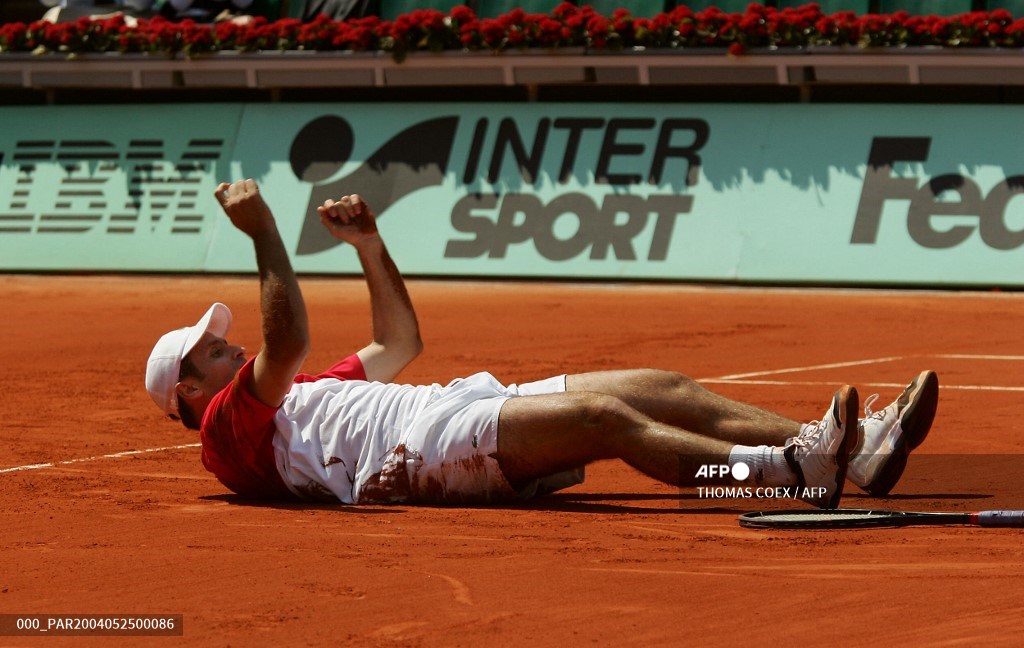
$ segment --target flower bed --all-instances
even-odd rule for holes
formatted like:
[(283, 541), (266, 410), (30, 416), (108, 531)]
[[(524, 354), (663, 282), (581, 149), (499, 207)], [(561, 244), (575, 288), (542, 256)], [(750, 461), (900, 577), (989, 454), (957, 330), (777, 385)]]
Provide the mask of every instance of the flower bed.
[(271, 22), (259, 17), (246, 24), (227, 22), (208, 25), (186, 20), (176, 24), (159, 17), (130, 22), (120, 15), (104, 20), (83, 19), (65, 23), (11, 23), (0, 26), (0, 52), (63, 53), (67, 54), (113, 52), (194, 56), (201, 53), (224, 51), (386, 51), (401, 61), (410, 51), (501, 51), (512, 49), (582, 47), (605, 51), (641, 48), (668, 50), (688, 48), (726, 48), (734, 56), (753, 48), (794, 48), (811, 46), (989, 48), (1018, 48), (1024, 46), (1024, 19), (1015, 19), (1008, 11), (974, 12), (949, 17), (911, 15), (904, 11), (883, 15), (842, 12), (826, 16), (816, 3), (782, 10), (751, 3), (744, 13), (728, 13), (712, 8), (697, 12), (682, 6), (650, 18), (632, 16), (626, 9), (618, 9), (609, 17), (597, 13), (590, 5), (581, 7), (565, 2), (548, 14), (530, 14), (518, 9), (497, 18), (478, 18), (470, 8), (460, 5), (447, 14), (436, 10), (418, 10), (389, 22), (375, 17), (334, 21), (322, 15), (308, 24), (290, 18)]

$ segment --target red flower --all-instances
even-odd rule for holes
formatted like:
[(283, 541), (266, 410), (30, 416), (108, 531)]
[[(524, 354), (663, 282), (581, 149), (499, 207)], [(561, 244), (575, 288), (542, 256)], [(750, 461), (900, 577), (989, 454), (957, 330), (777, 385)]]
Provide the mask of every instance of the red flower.
[(517, 8), (506, 14), (497, 18), (497, 21), (506, 29), (514, 25), (522, 23), (525, 17), (525, 13), (521, 8)]
[(564, 18), (570, 15), (575, 14), (578, 10), (577, 6), (570, 2), (563, 2), (552, 10), (551, 15), (557, 18)]
[(17, 51), (27, 45), (25, 43), (29, 29), (26, 24), (20, 22), (0, 24), (0, 50)]
[(476, 20), (476, 15), (470, 7), (464, 5), (460, 5), (453, 8), (450, 13), (451, 18), (461, 23), (464, 22), (468, 22)]
[(941, 45), (952, 47), (979, 46), (1018, 47), (1024, 45), (1024, 18), (1016, 21), (1004, 8), (986, 12), (968, 12), (955, 16), (911, 15), (905, 10), (886, 15), (868, 14), (860, 16), (848, 11), (825, 16), (816, 3), (778, 9), (753, 1), (743, 12), (728, 13), (712, 7), (695, 14), (686, 4), (650, 17), (634, 18), (626, 7), (614, 10), (609, 17), (598, 13), (592, 5), (562, 2), (548, 14), (528, 14), (519, 7), (495, 19), (479, 19), (469, 5), (456, 6), (447, 14), (431, 9), (419, 9), (389, 22), (372, 17), (336, 21), (322, 14), (306, 24), (290, 18), (271, 22), (260, 16), (243, 25), (227, 22), (202, 26), (189, 19), (176, 24), (158, 16), (129, 26), (121, 14), (98, 22), (85, 18), (68, 23), (0, 24), (0, 51), (32, 51), (38, 47), (62, 52), (143, 51), (190, 54), (215, 50), (316, 49), (366, 50), (380, 48), (393, 52), (397, 60), (414, 50), (432, 50), (587, 45), (596, 48), (630, 46), (677, 48), (708, 46), (725, 47), (735, 56), (753, 47), (788, 47), (818, 44), (876, 46)]

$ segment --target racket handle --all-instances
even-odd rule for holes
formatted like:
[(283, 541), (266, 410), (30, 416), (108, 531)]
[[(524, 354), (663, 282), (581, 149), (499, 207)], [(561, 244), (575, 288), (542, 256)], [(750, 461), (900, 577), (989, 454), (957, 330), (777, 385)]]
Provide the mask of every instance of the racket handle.
[(1024, 510), (990, 510), (980, 512), (975, 514), (976, 522), (979, 526), (1002, 527), (1024, 527)]

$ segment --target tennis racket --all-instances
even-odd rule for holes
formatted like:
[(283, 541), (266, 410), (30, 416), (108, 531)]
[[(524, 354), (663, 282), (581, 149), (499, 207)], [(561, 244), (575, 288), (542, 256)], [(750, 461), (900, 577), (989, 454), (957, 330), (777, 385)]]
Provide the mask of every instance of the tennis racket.
[(912, 512), (884, 510), (836, 509), (832, 510), (815, 510), (748, 512), (739, 516), (739, 523), (742, 527), (785, 529), (829, 529), (912, 526), (921, 525), (970, 525), (990, 527), (1024, 527), (1024, 510), (992, 510), (970, 513), (952, 513)]

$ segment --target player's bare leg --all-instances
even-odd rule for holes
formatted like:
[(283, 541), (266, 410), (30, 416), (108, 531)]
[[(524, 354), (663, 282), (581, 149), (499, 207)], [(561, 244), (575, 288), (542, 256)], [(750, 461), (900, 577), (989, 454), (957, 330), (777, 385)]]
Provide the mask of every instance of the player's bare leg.
[(673, 485), (689, 485), (699, 466), (705, 463), (727, 463), (732, 444), (659, 423), (612, 396), (591, 392), (570, 393), (514, 398), (505, 402), (499, 416), (497, 453), (495, 457), (507, 479), (517, 488), (531, 480), (580, 467), (596, 460), (618, 458), (651, 477)]
[(771, 412), (743, 403), (731, 400), (708, 390), (691, 378), (675, 372), (647, 369), (606, 371), (569, 375), (565, 381), (568, 392), (597, 392), (613, 396), (654, 420), (710, 437), (740, 444), (753, 445), (783, 445), (786, 440), (800, 434), (801, 424)]
[(509, 482), (517, 488), (532, 480), (579, 467), (600, 459), (618, 458), (651, 477), (673, 485), (693, 485), (702, 464), (726, 464), (733, 456), (752, 463), (751, 475), (757, 485), (784, 485), (815, 486), (814, 493), (799, 496), (817, 506), (836, 507), (841, 495), (849, 452), (857, 442), (857, 392), (848, 385), (837, 392), (825, 414), (817, 424), (800, 426), (797, 438), (785, 449), (772, 446), (749, 447), (701, 435), (654, 420), (614, 396), (593, 392), (571, 392), (508, 399), (499, 413), (496, 459)]

